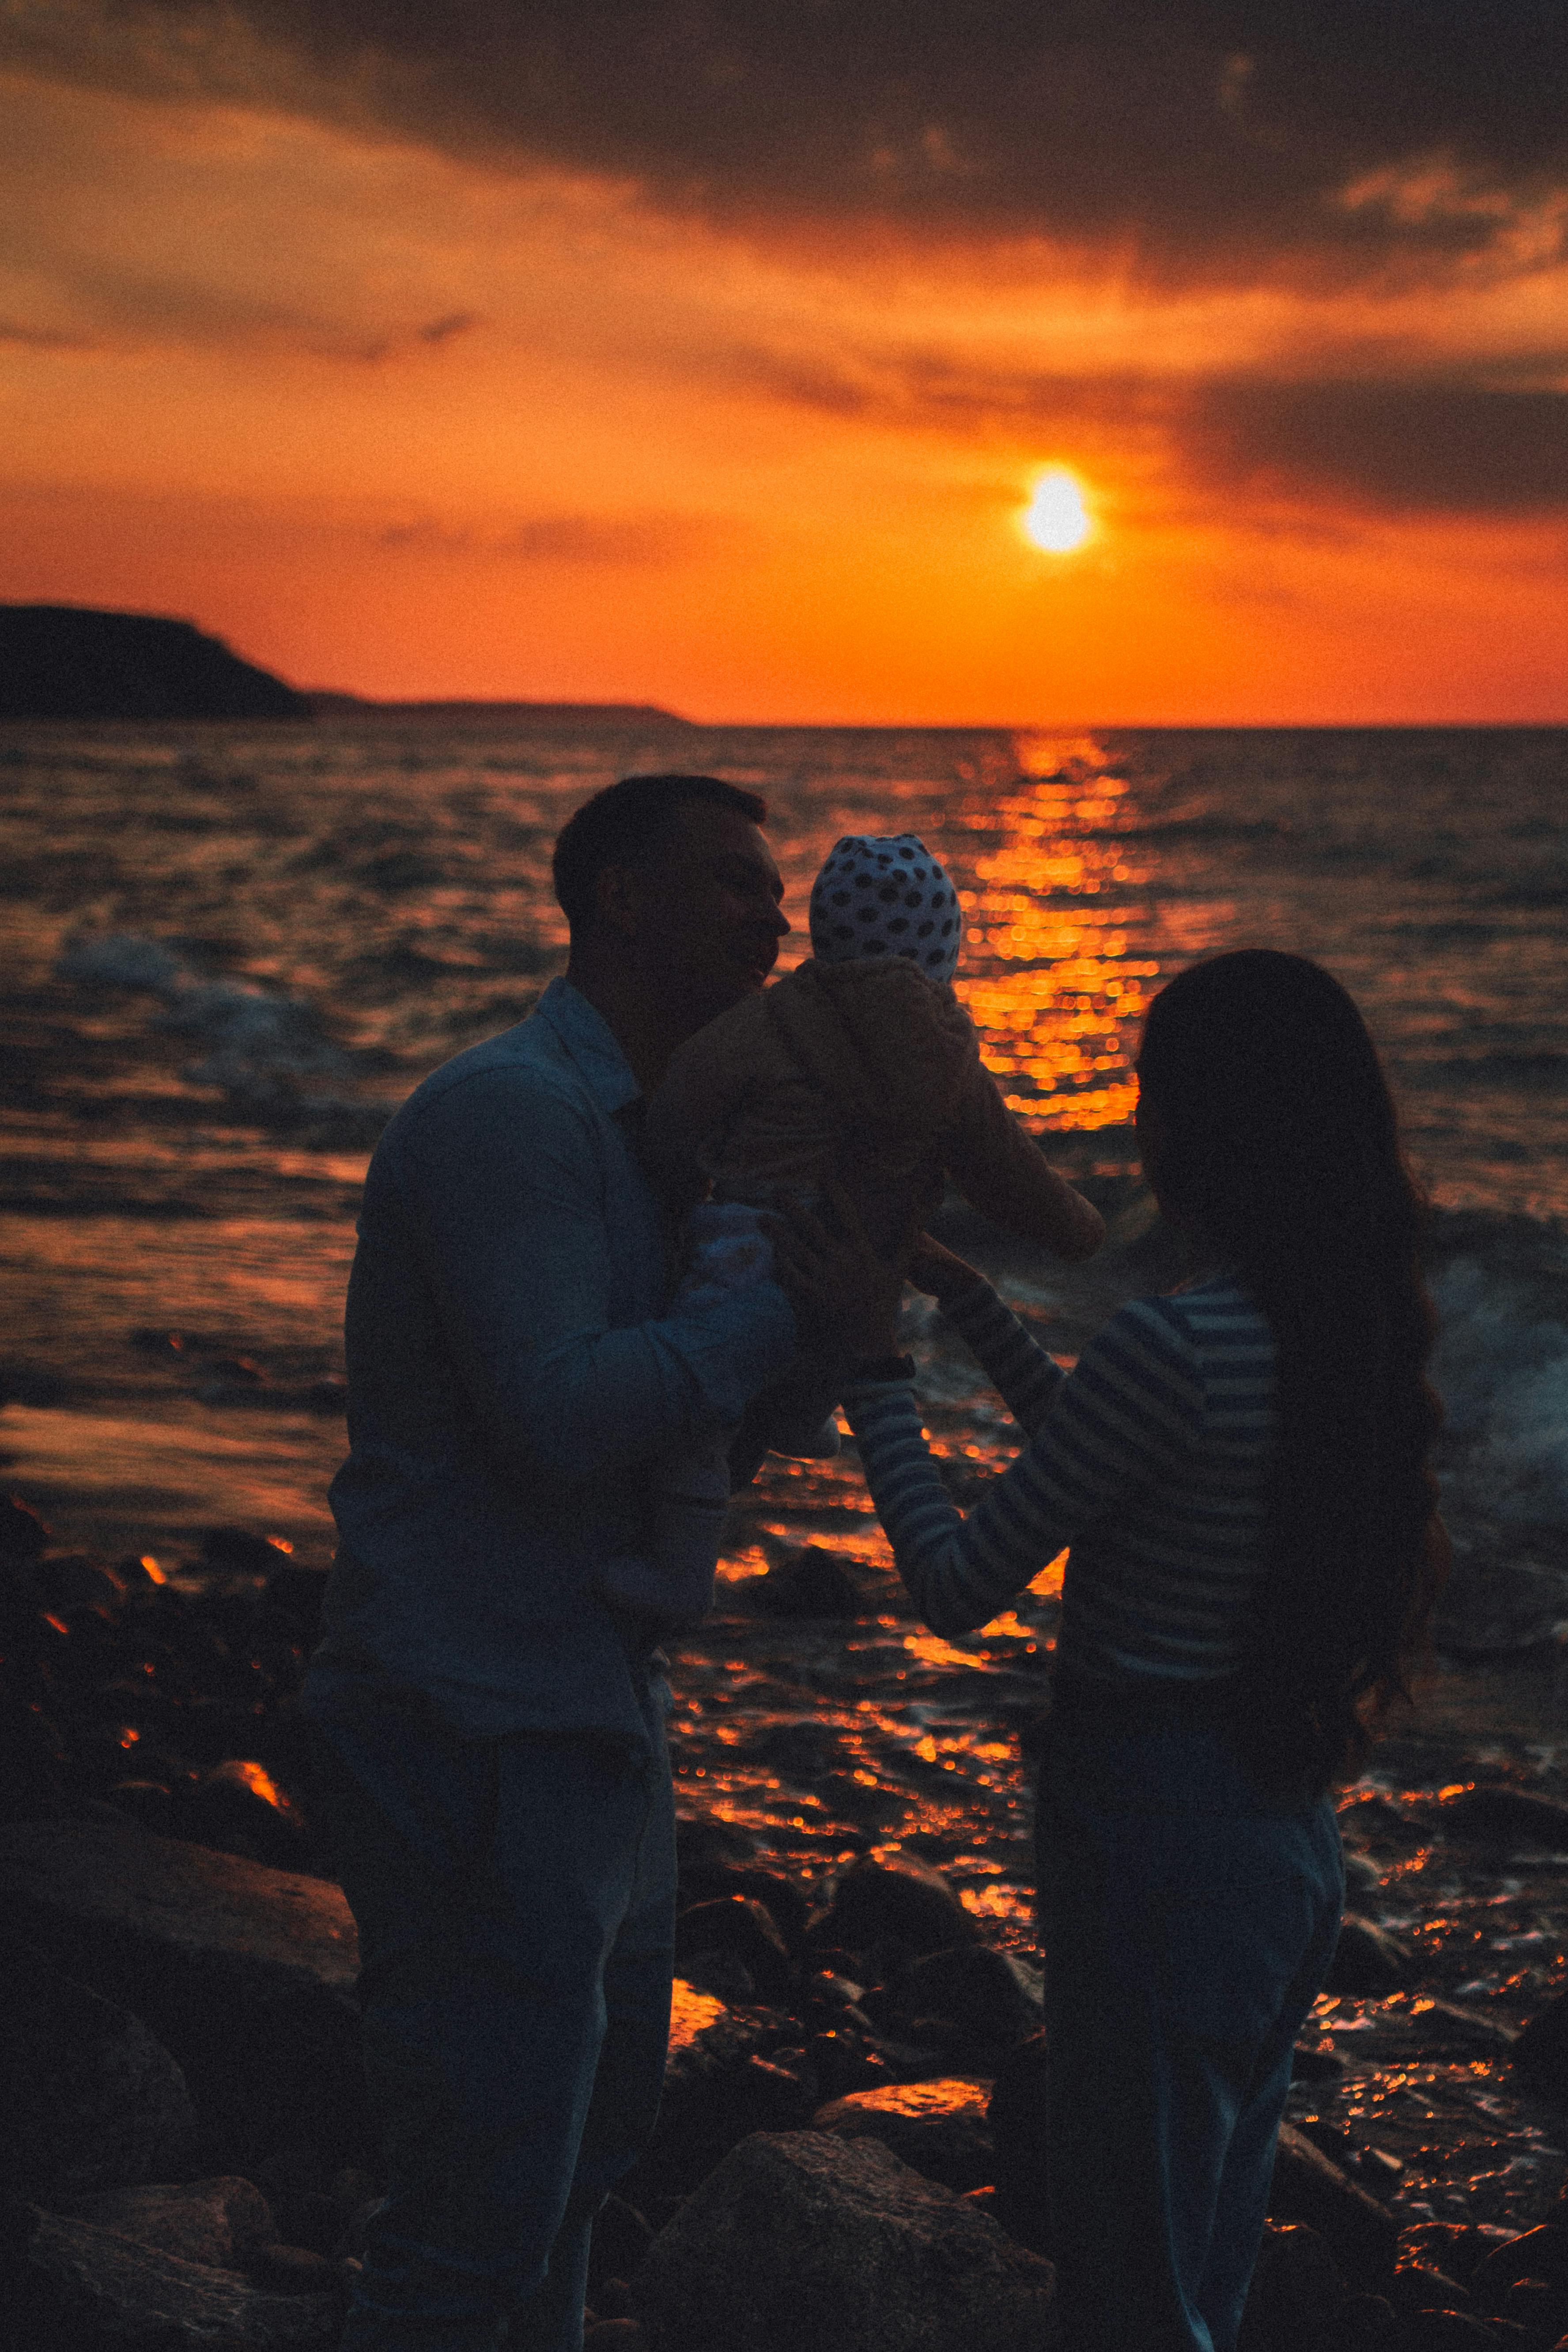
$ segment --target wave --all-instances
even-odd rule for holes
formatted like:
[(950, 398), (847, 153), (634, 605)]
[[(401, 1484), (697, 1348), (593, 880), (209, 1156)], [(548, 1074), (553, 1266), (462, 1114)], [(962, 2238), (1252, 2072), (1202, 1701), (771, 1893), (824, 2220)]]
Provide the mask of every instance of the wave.
[(138, 933), (77, 934), (67, 942), (54, 968), (57, 979), (80, 986), (145, 991), (162, 1003), (153, 1026), (191, 1039), (203, 1055), (184, 1072), (193, 1083), (220, 1087), (237, 1109), (294, 1124), (304, 1119), (354, 1132), (384, 1124), (389, 1109), (311, 1093), (311, 1083), (351, 1076), (355, 1057), (331, 1039), (317, 1010), (302, 999), (243, 982), (203, 980), (167, 943)]

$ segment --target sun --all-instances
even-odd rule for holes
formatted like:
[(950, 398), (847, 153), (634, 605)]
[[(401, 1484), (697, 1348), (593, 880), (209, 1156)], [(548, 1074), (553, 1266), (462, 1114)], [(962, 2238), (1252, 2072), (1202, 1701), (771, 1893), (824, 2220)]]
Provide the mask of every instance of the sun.
[(1045, 471), (1037, 480), (1029, 505), (1023, 511), (1019, 520), (1024, 535), (1037, 548), (1054, 553), (1068, 553), (1080, 547), (1094, 528), (1077, 477), (1066, 467), (1055, 467)]

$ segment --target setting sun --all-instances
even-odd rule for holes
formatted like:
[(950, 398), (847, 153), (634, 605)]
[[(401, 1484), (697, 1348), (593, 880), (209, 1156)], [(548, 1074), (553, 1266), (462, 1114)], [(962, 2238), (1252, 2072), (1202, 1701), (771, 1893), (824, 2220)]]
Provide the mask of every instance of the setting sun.
[(1084, 543), (1093, 527), (1078, 480), (1069, 470), (1056, 467), (1043, 473), (1035, 486), (1032, 499), (1020, 519), (1025, 536), (1037, 547), (1054, 553), (1070, 552)]

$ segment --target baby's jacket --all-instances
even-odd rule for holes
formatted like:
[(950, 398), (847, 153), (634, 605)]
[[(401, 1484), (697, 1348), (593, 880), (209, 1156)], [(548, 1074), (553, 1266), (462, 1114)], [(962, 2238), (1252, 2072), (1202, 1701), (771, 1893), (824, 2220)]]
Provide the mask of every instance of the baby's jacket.
[(830, 1179), (844, 1181), (889, 1238), (906, 1203), (929, 1215), (944, 1170), (976, 1210), (1007, 1229), (1056, 1248), (1061, 1226), (1062, 1181), (1007, 1109), (980, 1055), (974, 1026), (950, 987), (931, 981), (905, 957), (885, 955), (826, 964), (815, 960), (724, 1013), (679, 1047), (649, 1107), (644, 1143), (656, 1171), (710, 1178), (717, 1197), (767, 1206), (820, 1197)]

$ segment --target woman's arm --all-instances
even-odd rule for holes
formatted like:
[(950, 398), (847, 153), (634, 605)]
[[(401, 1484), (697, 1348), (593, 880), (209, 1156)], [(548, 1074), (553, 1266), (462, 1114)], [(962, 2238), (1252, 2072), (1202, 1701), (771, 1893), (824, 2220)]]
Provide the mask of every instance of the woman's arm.
[(894, 1549), (895, 1564), (926, 1622), (945, 1636), (984, 1623), (1058, 1551), (1175, 1470), (1202, 1431), (1203, 1384), (1185, 1339), (1155, 1301), (1125, 1307), (1096, 1338), (1072, 1374), (1061, 1376), (1028, 1447), (1003, 1475), (992, 1480), (966, 1518), (949, 1499), (926, 1439), (912, 1391), (904, 1383), (849, 1383), (843, 1395), (877, 1510)]
[(934, 1298), (944, 1318), (965, 1343), (1026, 1434), (1031, 1436), (1040, 1425), (1065, 1375), (1020, 1320), (1005, 1307), (990, 1283), (976, 1269), (928, 1234), (921, 1234), (906, 1271), (908, 1281)]

